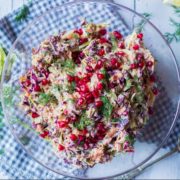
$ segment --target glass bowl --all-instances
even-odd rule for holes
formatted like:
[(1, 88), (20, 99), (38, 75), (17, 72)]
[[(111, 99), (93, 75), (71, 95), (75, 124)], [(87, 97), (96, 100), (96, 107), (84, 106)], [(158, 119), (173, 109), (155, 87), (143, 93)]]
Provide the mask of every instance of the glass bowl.
[[(6, 120), (14, 136), (28, 154), (40, 164), (58, 174), (74, 178), (93, 179), (114, 177), (120, 175), (128, 174), (141, 165), (148, 161), (162, 146), (167, 139), (175, 123), (179, 109), (179, 71), (173, 51), (160, 32), (151, 22), (147, 21), (139, 14), (124, 6), (105, 1), (81, 0), (82, 1), (71, 2), (54, 8), (37, 18), (22, 31), (17, 39), (14, 43), (7, 58), (4, 68), (2, 79), (2, 100), (3, 108)], [(32, 129), (31, 121), (19, 106), (21, 92), (18, 80), (20, 76), (24, 74), (31, 65), (31, 51), (33, 47), (37, 47), (40, 42), (49, 36), (57, 33), (61, 31), (73, 29), (80, 26), (80, 19), (85, 18), (88, 22), (101, 23), (103, 22), (108, 23), (108, 30), (119, 30), (122, 34), (126, 35), (132, 32), (134, 27), (140, 23), (145, 25), (143, 29), (145, 46), (150, 49), (157, 60), (157, 65), (155, 71), (158, 78), (158, 84), (160, 93), (156, 100), (154, 108), (154, 113), (144, 128), (138, 133), (135, 145), (135, 152), (131, 153), (121, 154), (117, 156), (111, 161), (104, 164), (98, 164), (91, 168), (81, 169), (76, 169), (70, 164), (63, 162), (63, 160), (57, 157), (49, 143), (38, 136)]]

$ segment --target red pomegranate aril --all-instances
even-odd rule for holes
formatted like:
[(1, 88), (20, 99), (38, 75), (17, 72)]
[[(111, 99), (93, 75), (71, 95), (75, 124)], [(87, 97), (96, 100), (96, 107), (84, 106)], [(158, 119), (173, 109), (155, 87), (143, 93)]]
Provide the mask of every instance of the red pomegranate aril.
[(44, 138), (48, 136), (49, 135), (49, 131), (45, 130), (44, 132), (39, 135), (43, 138)]
[(93, 72), (93, 70), (92, 66), (88, 65), (87, 64), (86, 69), (88, 72)]
[(134, 50), (139, 50), (139, 45), (137, 44), (136, 43), (133, 47)]
[(113, 34), (116, 38), (116, 39), (120, 40), (122, 38), (122, 34), (120, 32), (116, 31), (114, 31)]
[(84, 139), (84, 136), (80, 135), (78, 135), (78, 139), (81, 143)]
[(73, 82), (74, 80), (74, 76), (68, 75), (67, 74), (67, 78), (68, 82)]
[(155, 82), (156, 80), (155, 76), (153, 75), (152, 74), (149, 78), (150, 82)]
[(103, 102), (99, 100), (95, 102), (95, 106), (98, 108), (102, 106), (103, 104)]
[(78, 107), (79, 106), (82, 106), (84, 103), (84, 99), (83, 98), (79, 98), (77, 102)]
[(89, 76), (87, 76), (82, 79), (83, 83), (85, 83), (89, 82), (90, 79)]
[(58, 121), (57, 124), (59, 128), (62, 128), (67, 127), (68, 123), (67, 121)]
[(100, 56), (103, 56), (105, 53), (104, 49), (99, 49), (97, 54)]
[(83, 86), (82, 84), (80, 88), (82, 92), (88, 92), (89, 90), (88, 86), (85, 84), (83, 84)]
[(62, 151), (66, 148), (62, 145), (60, 143), (58, 147), (59, 151)]
[(80, 38), (79, 41), (80, 45), (88, 41), (88, 39), (86, 38)]
[(76, 83), (78, 83), (80, 79), (78, 76), (74, 76), (74, 79)]
[(133, 64), (130, 65), (131, 70), (132, 69), (136, 69), (137, 67), (137, 65), (133, 63)]
[(85, 129), (81, 131), (82, 135), (85, 136), (87, 136), (85, 135), (89, 132)]
[(75, 134), (71, 134), (70, 137), (70, 138), (72, 141), (76, 141), (77, 140), (77, 136)]
[(146, 66), (148, 67), (152, 67), (153, 66), (153, 62), (151, 61), (147, 61)]
[(137, 38), (141, 39), (142, 41), (143, 35), (144, 34), (140, 33), (138, 35), (137, 33)]
[(116, 55), (120, 56), (124, 56), (126, 54), (122, 51), (118, 51), (120, 52), (116, 52)]
[(46, 85), (50, 83), (49, 82), (47, 79), (43, 79), (41, 82), (44, 87)]
[(110, 62), (111, 62), (111, 66), (115, 67), (115, 66), (118, 61), (116, 58), (112, 58)]
[(136, 58), (138, 61), (141, 61), (144, 57), (145, 56), (141, 53), (137, 53)]
[(106, 34), (107, 32), (108, 31), (104, 28), (103, 28), (99, 30), (98, 34), (102, 36)]
[(27, 87), (31, 85), (31, 81), (28, 79), (27, 79), (24, 84), (26, 87), (27, 85)]
[(73, 31), (75, 32), (73, 33), (76, 33), (80, 35), (80, 37), (83, 33), (83, 30), (82, 29), (78, 29)]
[(107, 39), (102, 37), (102, 38), (99, 39), (99, 43), (102, 44), (107, 43), (109, 41)]
[(104, 79), (104, 74), (99, 74), (101, 73), (97, 74), (98, 79), (100, 80)]
[(144, 62), (139, 62), (138, 65), (139, 68), (143, 68), (144, 66)]
[(92, 93), (94, 97), (94, 98), (98, 98), (99, 96), (99, 91), (98, 90), (94, 90)]
[(34, 88), (35, 93), (36, 92), (40, 92), (41, 90), (40, 86), (39, 85), (35, 85)]
[(125, 47), (124, 43), (122, 42), (121, 41), (118, 45), (118, 46), (120, 49), (124, 49)]
[(40, 115), (35, 112), (32, 112), (31, 117), (34, 118), (40, 117), (38, 116)]
[(97, 86), (98, 91), (99, 90), (102, 90), (103, 89), (103, 85), (100, 81)]
[(98, 69), (100, 69), (103, 65), (103, 61), (102, 60), (98, 60), (98, 61), (95, 68)]
[(153, 88), (153, 90), (152, 91), (154, 95), (158, 95), (159, 92), (157, 88)]

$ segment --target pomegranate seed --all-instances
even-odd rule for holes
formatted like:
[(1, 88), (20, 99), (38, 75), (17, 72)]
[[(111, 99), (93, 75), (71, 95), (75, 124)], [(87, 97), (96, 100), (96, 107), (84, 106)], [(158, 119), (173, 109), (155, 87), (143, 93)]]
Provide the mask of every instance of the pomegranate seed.
[(102, 36), (106, 34), (107, 32), (108, 31), (104, 28), (103, 28), (99, 30), (98, 34)]
[(86, 38), (80, 38), (79, 41), (80, 45), (88, 41), (88, 39)]
[(28, 79), (27, 79), (24, 84), (26, 87), (27, 85), (27, 87), (31, 85), (31, 81)]
[(39, 85), (35, 85), (34, 88), (35, 93), (36, 92), (40, 92), (41, 90), (40, 86)]
[(118, 46), (120, 49), (124, 49), (125, 47), (124, 42), (120, 42), (118, 45)]
[(92, 93), (88, 93), (86, 96), (86, 99), (89, 100), (94, 99), (94, 98)]
[(76, 33), (80, 35), (80, 37), (83, 33), (83, 30), (82, 29), (78, 29), (73, 31), (75, 32), (73, 33)]
[(80, 142), (84, 140), (84, 136), (80, 135), (78, 135), (78, 139)]
[(72, 141), (76, 141), (77, 140), (77, 136), (75, 134), (71, 134), (70, 137), (70, 138)]
[(100, 69), (103, 65), (103, 61), (102, 60), (98, 60), (98, 61), (95, 68), (98, 69)]
[(44, 87), (46, 85), (50, 83), (49, 82), (47, 79), (43, 79), (41, 82)]
[(75, 82), (78, 83), (80, 79), (78, 76), (74, 76)]
[(102, 90), (103, 89), (103, 85), (100, 81), (97, 86), (98, 91), (99, 90)]
[(153, 62), (151, 61), (147, 61), (146, 65), (148, 66), (146, 67), (152, 67), (153, 66)]
[(144, 62), (139, 62), (138, 65), (139, 68), (143, 68), (144, 66)]
[(99, 96), (99, 91), (98, 90), (94, 90), (92, 93), (94, 97), (94, 98), (98, 98)]
[(115, 53), (117, 54), (116, 55), (120, 56), (124, 56), (126, 54), (124, 52), (120, 51)]
[(133, 47), (134, 50), (138, 50), (139, 49), (139, 45), (137, 44), (136, 43)]
[(130, 67), (130, 69), (136, 69), (137, 67), (137, 65), (135, 64), (131, 64)]
[(111, 66), (115, 67), (115, 66), (118, 61), (116, 58), (112, 58), (110, 62), (111, 62)]
[(74, 81), (74, 76), (68, 75), (67, 74), (67, 78), (68, 82), (70, 82)]
[(99, 49), (97, 53), (98, 53), (99, 56), (103, 56), (105, 53), (104, 49)]
[(157, 88), (154, 88), (152, 91), (154, 95), (158, 95), (159, 92)]
[(101, 37), (99, 40), (99, 43), (102, 44), (107, 43), (109, 41), (105, 38)]
[(32, 115), (31, 113), (32, 118), (36, 118), (39, 117), (39, 114), (35, 113), (37, 112), (32, 112)]
[(103, 105), (103, 102), (99, 100), (100, 101), (96, 101), (95, 104), (95, 106), (99, 108), (100, 107)]
[(45, 130), (42, 134), (39, 135), (43, 138), (44, 138), (48, 136), (49, 135), (49, 131)]
[(93, 73), (88, 72), (87, 75), (88, 78), (91, 78), (93, 74)]
[(76, 116), (70, 116), (72, 117), (68, 117), (67, 120), (69, 122), (75, 122), (77, 120)]
[(113, 34), (119, 41), (122, 37), (122, 34), (120, 32), (116, 31), (115, 32), (114, 30)]
[(67, 121), (58, 121), (57, 124), (59, 128), (63, 128), (67, 127), (68, 124)]
[(60, 143), (58, 147), (59, 151), (62, 151), (66, 148), (62, 145)]
[(87, 64), (86, 69), (88, 72), (93, 72), (93, 70), (92, 66), (88, 65)]
[(83, 83), (85, 83), (89, 82), (90, 79), (89, 76), (87, 76), (82, 79)]
[(88, 86), (85, 84), (83, 84), (80, 88), (82, 92), (88, 92), (89, 90)]
[(141, 53), (137, 53), (136, 58), (138, 61), (141, 61), (144, 57), (145, 56)]
[(97, 74), (98, 79), (100, 80), (104, 79), (104, 74)]
[(138, 35), (137, 33), (137, 38), (141, 39), (142, 41), (143, 35), (144, 34), (140, 33)]
[(150, 82), (155, 82), (156, 80), (154, 75), (151, 75), (149, 78)]
[(79, 52), (79, 56), (81, 59), (85, 57), (85, 54), (83, 52)]
[(84, 135), (84, 136), (89, 132), (85, 129), (81, 131), (82, 135)]
[(84, 103), (84, 99), (83, 98), (79, 98), (77, 102), (78, 107), (79, 106), (82, 106)]

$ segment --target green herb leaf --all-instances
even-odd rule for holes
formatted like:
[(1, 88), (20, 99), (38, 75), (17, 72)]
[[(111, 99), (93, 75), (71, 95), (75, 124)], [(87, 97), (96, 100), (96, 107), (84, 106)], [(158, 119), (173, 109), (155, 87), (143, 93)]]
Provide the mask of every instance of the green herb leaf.
[(135, 31), (138, 33), (140, 33), (143, 29), (146, 23), (147, 23), (147, 19), (148, 20), (151, 18), (152, 14), (148, 13), (142, 13), (142, 15), (143, 15), (145, 19), (143, 19), (136, 25), (135, 26)]
[(111, 120), (112, 123), (116, 123), (121, 121), (123, 119), (119, 118), (115, 118)]
[(0, 80), (1, 78), (2, 73), (3, 69), (4, 63), (5, 62), (6, 54), (3, 48), (3, 47), (0, 46)]
[(15, 19), (18, 23), (19, 22), (26, 19), (29, 13), (29, 9), (28, 6), (24, 5), (23, 6), (18, 14), (16, 15)]
[(51, 94), (48, 94), (42, 93), (39, 95), (39, 99), (38, 99), (40, 104), (45, 105), (49, 103), (55, 102), (56, 100), (55, 96)]
[(127, 78), (126, 83), (124, 89), (124, 91), (126, 91), (131, 88), (132, 84), (132, 80), (128, 79)]
[(128, 134), (125, 138), (125, 141), (128, 141), (132, 146), (134, 144), (135, 140), (135, 138), (133, 136), (129, 135)]
[(67, 89), (68, 87), (68, 92), (71, 93), (73, 93), (74, 92), (76, 87), (76, 83), (75, 82), (71, 82), (70, 85), (68, 85)]
[(74, 127), (75, 127), (79, 130), (83, 130), (85, 127), (94, 125), (94, 122), (89, 118), (87, 116), (84, 111), (81, 116), (79, 121), (74, 123)]
[(103, 105), (101, 109), (102, 113), (106, 118), (108, 120), (111, 116), (113, 109), (113, 107), (109, 100), (106, 96), (102, 96), (104, 97), (101, 97), (102, 102), (103, 100)]
[(165, 37), (168, 42), (170, 43), (174, 41), (179, 42), (180, 40), (180, 23), (177, 22), (171, 18), (170, 19), (171, 25), (174, 26), (175, 29), (173, 33), (167, 32), (164, 34)]
[(118, 45), (117, 40), (113, 34), (110, 36), (110, 38), (112, 45), (112, 49), (113, 51), (117, 49)]

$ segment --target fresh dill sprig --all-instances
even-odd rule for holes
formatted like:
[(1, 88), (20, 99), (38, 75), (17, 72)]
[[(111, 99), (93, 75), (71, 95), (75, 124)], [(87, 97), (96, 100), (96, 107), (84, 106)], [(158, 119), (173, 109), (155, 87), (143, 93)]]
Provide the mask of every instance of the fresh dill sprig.
[(175, 27), (175, 31), (173, 33), (167, 32), (164, 34), (165, 37), (169, 44), (170, 43), (173, 41), (179, 42), (180, 40), (180, 23), (177, 22), (171, 18), (170, 19), (171, 25)]
[[(152, 14), (149, 13), (142, 13), (143, 16), (144, 16), (145, 19), (143, 19), (135, 26), (135, 29), (137, 33), (141, 32), (142, 31), (146, 23), (147, 23), (147, 20), (149, 20), (152, 17)], [(146, 20), (145, 20), (146, 19)]]
[(178, 15), (180, 18), (180, 7), (172, 6), (174, 10), (174, 13)]
[(16, 15), (15, 19), (18, 23), (19, 22), (26, 19), (29, 13), (29, 9), (27, 5), (23, 5), (23, 6), (20, 10), (18, 14)]

